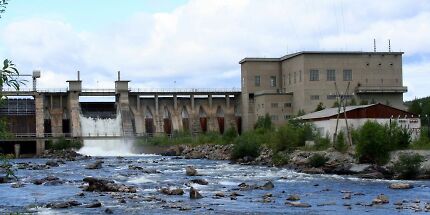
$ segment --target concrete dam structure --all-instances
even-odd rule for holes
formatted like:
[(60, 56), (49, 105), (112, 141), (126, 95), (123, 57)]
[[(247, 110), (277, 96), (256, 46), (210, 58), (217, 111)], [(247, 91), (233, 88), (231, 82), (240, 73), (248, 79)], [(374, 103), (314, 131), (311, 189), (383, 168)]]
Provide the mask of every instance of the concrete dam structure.
[[(6, 118), (7, 126), (10, 133), (7, 138), (2, 138), (1, 142), (4, 153), (13, 153), (17, 151), (30, 154), (41, 154), (45, 149), (45, 142), (54, 139), (62, 138), (83, 140), (88, 139), (110, 139), (128, 137), (149, 137), (163, 134), (172, 135), (178, 132), (188, 132), (193, 134), (209, 132), (216, 132), (223, 133), (227, 128), (234, 127), (239, 133), (242, 129), (241, 121), (240, 94), (240, 89), (197, 89), (153, 90), (133, 89), (129, 88), (129, 82), (118, 78), (115, 82), (115, 89), (82, 89), (82, 80), (68, 80), (68, 89), (29, 90), (11, 91), (5, 90), (1, 94), (8, 97), (0, 109), (0, 116)], [(121, 133), (94, 133), (82, 129), (81, 117), (107, 119), (117, 118), (120, 114)], [(102, 96), (115, 97), (115, 102), (79, 101), (82, 96), (89, 98)]]

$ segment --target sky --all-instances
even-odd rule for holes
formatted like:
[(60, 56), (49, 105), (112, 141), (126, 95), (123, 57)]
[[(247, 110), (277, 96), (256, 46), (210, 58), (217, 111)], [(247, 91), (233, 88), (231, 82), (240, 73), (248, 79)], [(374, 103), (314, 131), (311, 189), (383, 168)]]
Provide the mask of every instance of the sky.
[(80, 70), (84, 88), (114, 88), (117, 72), (121, 70), (121, 79), (132, 80), (130, 88), (240, 88), (240, 66), (238, 62), (245, 57), (280, 57), (286, 54), (301, 51), (373, 51), (373, 41), (375, 37), (377, 51), (388, 51), (388, 40), (391, 39), (391, 51), (404, 51), (403, 60), (404, 85), (409, 87), (404, 100), (430, 96), (430, 0), (359, 0), (266, 0), (135, 0), (11, 0), (0, 20), (0, 59), (11, 59), (22, 73), (30, 74), (34, 70), (41, 70), (42, 74), (38, 82), (38, 88), (67, 88), (66, 80), (77, 79), (76, 71)]

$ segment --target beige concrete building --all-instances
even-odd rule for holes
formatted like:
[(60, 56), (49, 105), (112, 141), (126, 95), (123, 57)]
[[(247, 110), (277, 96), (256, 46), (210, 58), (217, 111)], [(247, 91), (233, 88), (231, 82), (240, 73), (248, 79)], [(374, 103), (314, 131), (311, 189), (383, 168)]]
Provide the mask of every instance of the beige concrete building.
[[(336, 90), (335, 83), (343, 96), (347, 97), (349, 102), (354, 101), (358, 104), (380, 103), (403, 109), (403, 93), (407, 92), (407, 87), (403, 86), (402, 75), (402, 52), (324, 52), (304, 51), (277, 58), (245, 58), (240, 61), (241, 67), (241, 88), (243, 131), (251, 128), (259, 117), (269, 114), (275, 124), (282, 124), (290, 117), (302, 110), (306, 113), (313, 112), (320, 102), (326, 107), (332, 107), (336, 101)], [(348, 84), (350, 89), (346, 92)]]

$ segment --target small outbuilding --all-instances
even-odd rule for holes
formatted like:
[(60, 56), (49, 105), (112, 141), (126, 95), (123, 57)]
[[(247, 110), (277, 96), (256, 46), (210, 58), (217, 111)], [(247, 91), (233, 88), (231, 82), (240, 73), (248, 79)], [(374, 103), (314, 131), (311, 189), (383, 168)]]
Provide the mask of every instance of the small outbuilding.
[[(411, 133), (412, 139), (416, 139), (420, 136), (421, 122), (418, 116), (417, 116), (412, 113), (386, 105), (378, 103), (378, 104), (351, 106), (347, 106), (345, 109), (341, 108), (339, 118), (338, 127), (338, 131), (346, 131), (345, 115), (349, 127), (356, 128), (361, 127), (366, 122), (370, 120), (375, 121), (381, 124), (397, 123), (400, 126), (408, 129)], [(330, 108), (300, 116), (297, 118), (305, 121), (312, 122), (323, 135), (328, 135), (332, 137), (335, 131), (338, 114), (338, 107), (334, 108)]]

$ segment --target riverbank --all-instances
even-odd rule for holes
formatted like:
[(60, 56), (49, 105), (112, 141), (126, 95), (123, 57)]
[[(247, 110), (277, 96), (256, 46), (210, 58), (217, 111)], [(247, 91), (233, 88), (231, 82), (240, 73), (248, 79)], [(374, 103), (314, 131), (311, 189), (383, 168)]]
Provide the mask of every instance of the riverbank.
[(290, 153), (278, 153), (276, 158), (283, 160), (281, 164), (277, 164), (273, 154), (269, 148), (262, 146), (258, 157), (254, 158), (246, 156), (236, 160), (231, 160), (231, 157), (233, 148), (233, 144), (224, 145), (214, 144), (193, 145), (177, 145), (169, 147), (160, 153), (161, 155), (172, 156), (182, 156), (187, 159), (229, 160), (233, 163), (245, 165), (256, 165), (272, 167), (273, 166), (290, 169), (298, 172), (310, 174), (325, 174), (348, 175), (360, 178), (373, 179), (401, 179), (395, 170), (394, 165), (398, 160), (400, 155), (405, 154), (409, 155), (418, 154), (422, 156), (423, 160), (420, 165), (418, 175), (414, 179), (430, 179), (430, 150), (400, 150), (391, 152), (389, 162), (385, 165), (380, 165), (364, 163), (359, 163), (355, 156), (354, 151), (350, 150), (344, 153), (339, 152), (332, 148), (320, 151), (314, 151), (296, 150)]

